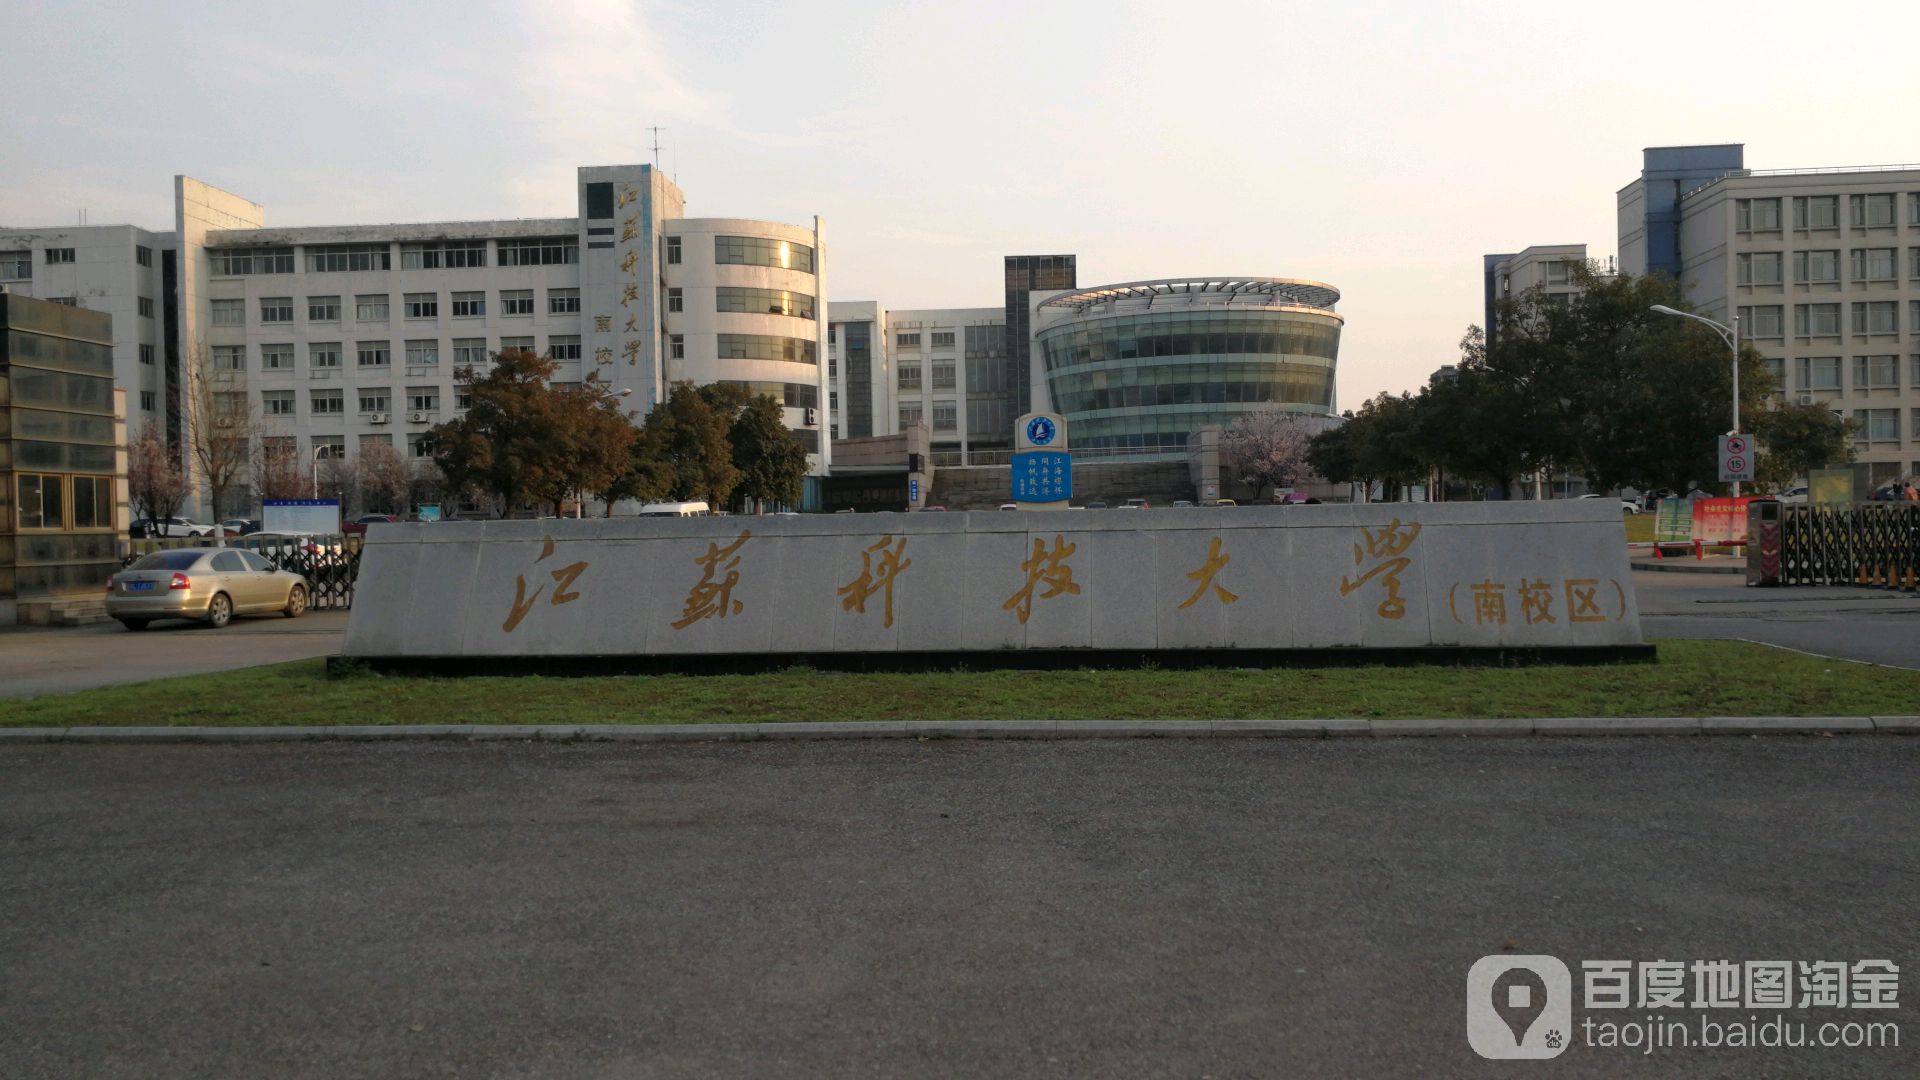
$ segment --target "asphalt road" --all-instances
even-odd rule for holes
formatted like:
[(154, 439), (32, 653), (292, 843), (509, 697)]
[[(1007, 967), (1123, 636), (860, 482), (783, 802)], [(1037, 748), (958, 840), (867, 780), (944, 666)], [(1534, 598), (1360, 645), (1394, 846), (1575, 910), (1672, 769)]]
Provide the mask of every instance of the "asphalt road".
[(0, 631), (0, 698), (22, 698), (182, 675), (207, 673), (335, 654), (340, 649), (346, 625), (346, 612), (311, 612), (295, 620), (276, 616), (238, 618), (222, 630), (182, 621), (158, 623), (136, 634), (113, 622), (70, 628), (13, 627)]
[(1465, 973), (1477, 957), (1512, 949), (1579, 959), (1890, 959), (1903, 966), (1902, 1009), (1865, 1015), (1804, 1010), (1795, 1019), (1898, 1021), (1913, 1014), (1920, 862), (1920, 739), (1875, 738), (989, 742), (643, 745), (16, 746), (0, 755), (0, 1077), (120, 1078), (703, 1077), (1914, 1076), (1920, 1025), (1905, 1020), (1902, 1049), (1626, 1051), (1575, 1044), (1556, 1060), (1505, 1067), (1474, 1057), (1463, 1034)]
[(1748, 588), (1743, 576), (1636, 571), (1633, 578), (1647, 639), (1672, 638), (1743, 639), (1870, 663), (1920, 669), (1920, 593), (1857, 587)]

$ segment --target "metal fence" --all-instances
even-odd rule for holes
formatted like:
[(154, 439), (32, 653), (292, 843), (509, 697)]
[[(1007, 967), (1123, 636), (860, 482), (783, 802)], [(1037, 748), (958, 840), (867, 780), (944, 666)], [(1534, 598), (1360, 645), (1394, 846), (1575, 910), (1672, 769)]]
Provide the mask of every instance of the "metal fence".
[[(311, 536), (261, 535), (227, 538), (224, 546), (257, 552), (277, 568), (299, 574), (308, 581), (308, 608), (312, 610), (344, 610), (351, 607), (364, 538), (359, 535)], [(208, 538), (153, 538), (127, 541), (127, 552), (120, 562), (123, 569), (143, 555), (154, 551), (184, 548), (213, 548), (218, 541)]]
[(1789, 585), (1862, 585), (1911, 590), (1920, 588), (1920, 503), (1860, 503), (1852, 506), (1782, 505), (1780, 527), (1780, 582)]

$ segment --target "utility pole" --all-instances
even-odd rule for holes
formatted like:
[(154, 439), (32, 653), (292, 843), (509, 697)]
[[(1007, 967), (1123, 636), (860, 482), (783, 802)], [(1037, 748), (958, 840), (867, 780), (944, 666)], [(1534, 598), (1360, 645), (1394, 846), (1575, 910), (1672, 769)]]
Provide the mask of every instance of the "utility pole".
[(660, 164), (660, 158), (659, 156), (660, 146), (657, 135), (664, 129), (658, 126), (652, 126), (646, 129), (652, 133), (653, 139), (651, 148), (653, 152), (653, 163), (655, 171), (658, 171)]

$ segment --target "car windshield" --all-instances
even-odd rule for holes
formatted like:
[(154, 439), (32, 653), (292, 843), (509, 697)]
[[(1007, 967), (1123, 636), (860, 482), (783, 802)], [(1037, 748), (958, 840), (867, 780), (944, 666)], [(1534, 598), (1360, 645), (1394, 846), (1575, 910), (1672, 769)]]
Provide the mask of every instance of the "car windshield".
[(204, 556), (205, 551), (201, 549), (177, 549), (172, 550), (152, 552), (142, 557), (126, 569), (134, 571), (157, 570), (183, 570), (192, 566)]

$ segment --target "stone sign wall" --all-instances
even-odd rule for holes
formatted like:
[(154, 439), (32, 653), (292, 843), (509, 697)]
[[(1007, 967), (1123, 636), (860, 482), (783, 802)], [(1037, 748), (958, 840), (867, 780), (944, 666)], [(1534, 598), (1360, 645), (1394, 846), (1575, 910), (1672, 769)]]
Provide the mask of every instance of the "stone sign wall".
[(1076, 649), (1149, 650), (1474, 647), (1549, 648), (1640, 645), (1641, 637), (1619, 511), (1608, 499), (1536, 503), (1387, 504), (1030, 513), (887, 514), (433, 523), (376, 526), (367, 537), (344, 652), (347, 657), (620, 656), (933, 652)]

